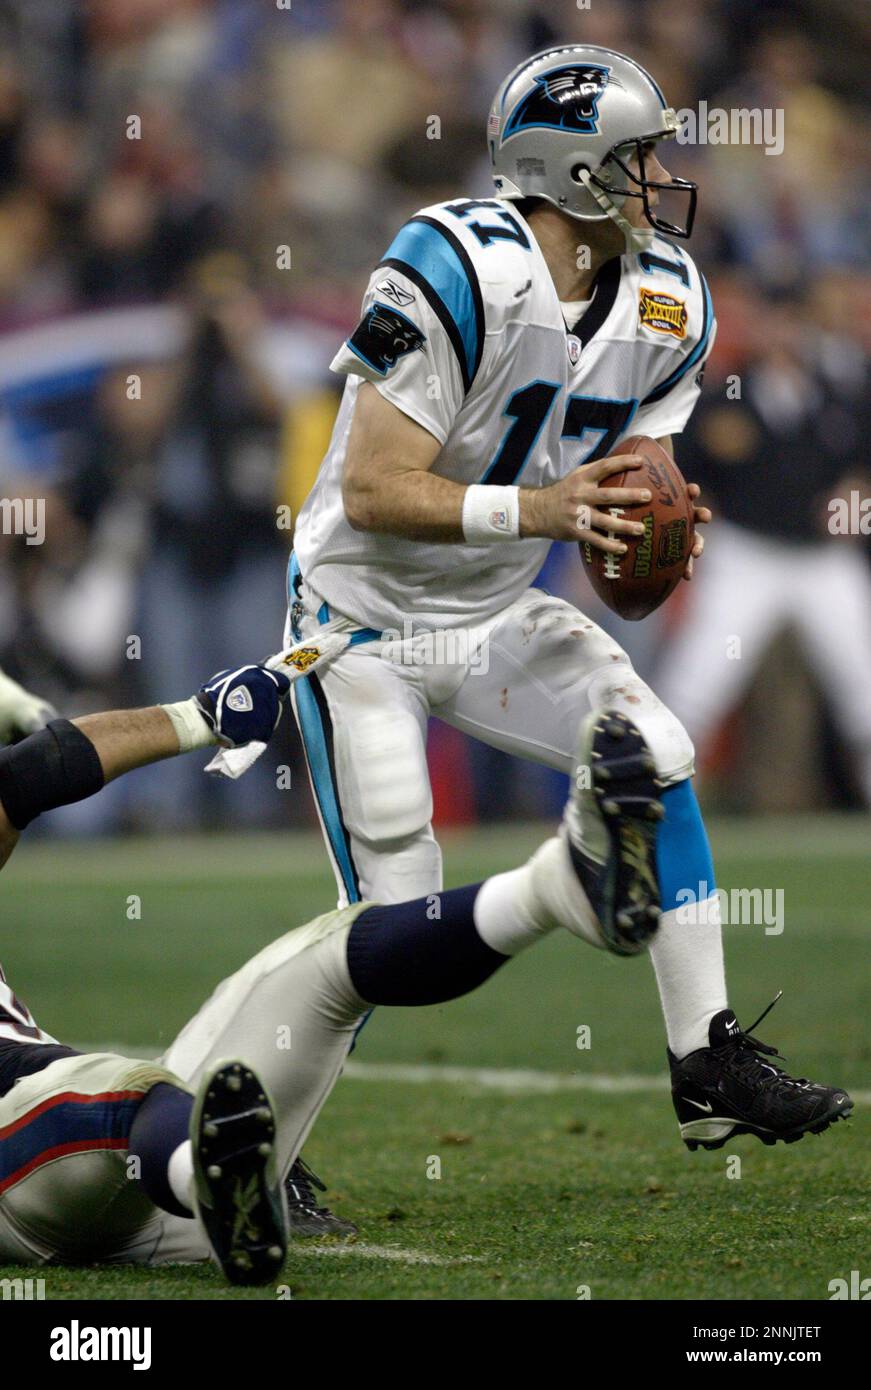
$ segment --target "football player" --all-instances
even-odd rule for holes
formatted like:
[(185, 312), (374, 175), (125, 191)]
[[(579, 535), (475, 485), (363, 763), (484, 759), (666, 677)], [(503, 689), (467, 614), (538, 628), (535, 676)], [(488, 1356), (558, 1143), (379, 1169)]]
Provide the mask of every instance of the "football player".
[[(77, 721), (75, 727), (91, 733), (100, 730), (102, 767), (91, 766), (94, 781), (85, 780), (81, 794), (86, 796), (117, 774), (114, 764), (116, 742), (125, 750), (133, 739), (144, 763), (219, 741), (210, 730), (207, 722), (212, 704), (220, 700), (220, 716), (238, 721), (238, 746), (264, 743), (250, 731), (251, 719), (263, 721), (260, 709), (246, 710), (241, 693), (251, 687), (255, 701), (267, 700), (267, 714), (274, 690), (285, 693), (289, 682), (283, 673), (271, 673), (264, 668), (244, 667), (235, 672), (219, 672), (203, 690), (197, 700), (170, 707), (102, 713)], [(10, 810), (17, 807), (15, 823), (0, 805), (0, 869), (5, 863), (18, 840), (19, 826), (28, 822), (34, 788), (24, 786), (28, 773), (26, 757), (47, 758), (52, 769), (49, 796), (66, 796), (66, 760), (73, 757), (76, 740), (64, 721), (50, 725), (57, 715), (50, 703), (28, 692), (0, 670), (0, 745), (10, 743), (50, 724), (39, 745), (30, 745), (5, 771), (6, 797)], [(355, 1226), (320, 1203), (314, 1191), (325, 1187), (300, 1157), (287, 1176), (287, 1202), (291, 1229), (295, 1237), (354, 1234)], [(23, 807), (18, 805), (18, 783), (24, 797)], [(220, 742), (235, 746), (224, 734)], [(74, 765), (77, 773), (90, 771)], [(296, 675), (293, 664), (286, 668)]]
[[(361, 1020), (374, 1005), (427, 1005), (474, 990), (516, 954), (559, 928), (624, 956), (644, 950), (650, 931), (615, 934), (591, 907), (588, 885), (609, 863), (600, 843), (591, 859), (590, 821), (601, 789), (635, 814), (660, 804), (650, 790), (649, 755), (639, 730), (621, 711), (587, 714), (576, 745), (575, 767), (594, 769), (590, 787), (577, 775), (560, 830), (522, 867), (440, 895), (440, 914), (433, 917), (431, 897), (385, 906), (359, 903), (326, 913), (271, 943), (220, 986), (156, 1064), (111, 1054), (80, 1054), (43, 1032), (0, 975), (0, 1261), (19, 1263), (124, 1261), (149, 1264), (215, 1257), (233, 1283), (266, 1283), (278, 1273), (287, 1244), (279, 1177), (290, 1170), (343, 1065)], [(0, 796), (7, 818), (19, 829), (43, 809), (82, 797), (112, 776), (217, 736), (237, 742), (268, 738), (277, 716), (281, 688), (265, 684), (272, 673), (250, 666), (241, 676), (250, 697), (232, 710), (240, 672), (206, 687), (204, 726), (199, 700), (138, 712), (136, 720), (113, 714), (54, 724), (17, 747), (0, 753)], [(772, 1060), (777, 1051), (741, 1029), (727, 1008), (710, 1021), (713, 1047), (692, 1051), (672, 1084), (683, 1136), (689, 1147), (717, 1148), (740, 1132), (790, 1142), (848, 1115), (853, 1105), (845, 1091), (789, 1078)]]
[[(212, 1255), (235, 1284), (264, 1283), (282, 1266), (288, 1229), (274, 1145), (277, 1121), (268, 1093), (250, 1067), (232, 1059), (202, 1070), (195, 1095), (178, 1076), (162, 1066), (109, 1053), (79, 1054), (41, 1030), (0, 971), (0, 1259), (18, 1263), (77, 1262), (142, 1255), (160, 1232), (161, 1218), (173, 1213), (195, 1228), (201, 1255)], [(0, 753), (0, 867), (8, 860), (23, 829), (44, 810), (83, 799), (129, 769), (212, 744), (234, 747), (267, 742), (276, 727), (290, 682), (282, 672), (252, 665), (218, 673), (194, 698), (169, 705), (91, 715), (74, 722), (49, 717), (45, 728)], [(10, 683), (0, 684), (0, 717), (5, 734), (39, 724), (54, 712)], [(7, 719), (5, 701), (15, 708)]]
[[(486, 133), (497, 196), (484, 200), (461, 197), (421, 210), (400, 229), (370, 279), (359, 324), (331, 364), (348, 378), (330, 446), (297, 525), (288, 581), (290, 635), (311, 640), (327, 625), (351, 635), (343, 654), (294, 686), (292, 698), (341, 904), (371, 898), (390, 903), (439, 891), (442, 859), (433, 832), (425, 740), (430, 715), (500, 749), (570, 773), (577, 727), (588, 712), (609, 708), (631, 718), (644, 745), (645, 802), (604, 796), (584, 814), (573, 859), (602, 930), (611, 940), (657, 933), (650, 946), (675, 1077), (699, 1049), (709, 1055), (712, 1074), (733, 1055), (718, 1023), (728, 1011), (717, 900), (690, 930), (677, 916), (686, 895), (715, 894), (713, 866), (692, 784), (693, 746), (683, 727), (635, 672), (621, 647), (569, 603), (531, 586), (553, 541), (578, 543), (616, 555), (644, 528), (620, 510), (650, 499), (645, 488), (609, 486), (609, 475), (636, 461), (619, 453), (620, 439), (641, 432), (669, 448), (692, 412), (716, 329), (710, 295), (684, 244), (693, 227), (696, 186), (667, 174), (663, 149), (679, 122), (654, 79), (632, 59), (605, 48), (567, 45), (536, 54), (508, 75), (493, 100)], [(665, 221), (660, 198), (685, 203), (681, 220)], [(711, 520), (690, 484), (697, 523)], [(649, 812), (654, 782), (662, 820), (644, 819)]]

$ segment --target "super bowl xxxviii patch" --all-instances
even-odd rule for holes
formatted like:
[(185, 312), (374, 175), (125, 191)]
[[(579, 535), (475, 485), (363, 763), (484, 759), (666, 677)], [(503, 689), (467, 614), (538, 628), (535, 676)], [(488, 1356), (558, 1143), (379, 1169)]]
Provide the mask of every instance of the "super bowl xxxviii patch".
[(348, 341), (348, 345), (365, 362), (381, 375), (385, 375), (397, 362), (401, 356), (421, 348), (426, 340), (415, 324), (397, 309), (381, 302), (375, 302), (369, 309)]
[(283, 664), (293, 666), (297, 671), (304, 672), (319, 659), (321, 652), (317, 646), (297, 648), (286, 655), (283, 660)]
[(658, 549), (657, 565), (659, 568), (668, 567), (679, 562), (684, 556), (687, 538), (687, 523), (685, 519), (678, 519), (667, 524), (660, 533)]
[(639, 293), (639, 316), (640, 324), (660, 333), (670, 334), (680, 339), (686, 336), (687, 311), (685, 302), (671, 295), (641, 287)]

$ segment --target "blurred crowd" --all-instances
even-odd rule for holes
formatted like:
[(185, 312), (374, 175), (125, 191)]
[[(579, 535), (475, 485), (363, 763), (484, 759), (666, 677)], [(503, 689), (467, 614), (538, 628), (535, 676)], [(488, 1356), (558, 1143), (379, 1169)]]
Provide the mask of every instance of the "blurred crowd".
[[(265, 656), (281, 644), (290, 529), (328, 438), (337, 398), (327, 365), (340, 339), (354, 325), (364, 282), (400, 223), (420, 206), (451, 196), (490, 194), (483, 131), (492, 91), (522, 56), (562, 39), (605, 44), (631, 54), (652, 70), (675, 107), (767, 108), (784, 111), (785, 148), (774, 157), (758, 145), (679, 144), (668, 149), (667, 167), (700, 183), (700, 210), (691, 250), (710, 282), (721, 327), (702, 401), (677, 457), (710, 493), (722, 526), (717, 582), (754, 583), (728, 538), (748, 538), (822, 563), (848, 547), (861, 626), (869, 577), (867, 536), (831, 537), (826, 499), (871, 491), (865, 455), (871, 315), (869, 149), (861, 10), (844, 0), (521, 0), (147, 0), (0, 0), (0, 494), (46, 499), (45, 544), (0, 533), (0, 665), (67, 711), (181, 697), (221, 664)], [(645, 676), (665, 687), (695, 735), (710, 790), (731, 806), (859, 805), (871, 795), (871, 725), (838, 698), (821, 645), (807, 639), (784, 597), (725, 703), (709, 685), (695, 688), (693, 634), (709, 601), (703, 574), (645, 625), (622, 624), (598, 608), (568, 547), (556, 547), (547, 586), (577, 601), (619, 635)], [(255, 769), (235, 787), (215, 786), (192, 757), (112, 791), (89, 811), (99, 826), (221, 824), (228, 813), (250, 824), (304, 823), (312, 814), (308, 795), (275, 794), (274, 766)], [(548, 772), (496, 758), (441, 728), (432, 737), (434, 783), (442, 819), (550, 814), (562, 789)], [(816, 752), (773, 786), (757, 770), (776, 739), (784, 761), (805, 728)], [(296, 736), (286, 727), (276, 749), (300, 790), (305, 778)], [(841, 679), (866, 679), (859, 661)]]

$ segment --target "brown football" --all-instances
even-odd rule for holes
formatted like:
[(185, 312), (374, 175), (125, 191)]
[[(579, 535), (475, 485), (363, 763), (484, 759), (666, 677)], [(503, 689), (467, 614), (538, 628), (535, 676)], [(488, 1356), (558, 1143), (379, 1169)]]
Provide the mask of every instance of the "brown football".
[[(643, 455), (644, 463), (632, 469), (612, 474), (601, 482), (604, 487), (650, 487), (652, 502), (636, 504), (618, 513), (645, 523), (645, 535), (638, 537), (619, 537), (629, 545), (625, 555), (611, 554), (594, 548), (587, 542), (578, 543), (593, 588), (606, 605), (624, 619), (636, 621), (644, 618), (664, 602), (681, 579), (693, 545), (694, 513), (681, 472), (666, 450), (651, 437), (641, 435), (622, 440), (615, 453)], [(617, 509), (605, 508), (615, 516)]]

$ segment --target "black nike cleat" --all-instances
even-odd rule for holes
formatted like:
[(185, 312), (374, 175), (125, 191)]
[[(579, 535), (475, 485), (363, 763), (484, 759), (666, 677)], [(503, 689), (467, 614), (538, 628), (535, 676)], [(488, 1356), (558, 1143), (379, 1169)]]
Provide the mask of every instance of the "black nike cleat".
[(332, 1236), (351, 1236), (357, 1234), (357, 1227), (351, 1222), (334, 1214), (329, 1208), (319, 1205), (314, 1190), (325, 1191), (327, 1187), (298, 1156), (289, 1172), (285, 1185), (285, 1193), (290, 1234), (297, 1238)]
[(191, 1118), (191, 1135), (195, 1183), (195, 1211), (204, 1229), (215, 1258), (230, 1282), (239, 1285), (269, 1284), (280, 1272), (287, 1249), (287, 1228), (274, 1152), (276, 1125), (272, 1103), (255, 1073), (242, 1062), (229, 1061), (218, 1064), (200, 1085)]
[(845, 1090), (820, 1085), (804, 1078), (794, 1079), (768, 1059), (781, 1056), (777, 1050), (750, 1035), (776, 1002), (780, 994), (745, 1033), (729, 1009), (716, 1013), (709, 1026), (709, 1047), (697, 1050), (678, 1061), (669, 1050), (673, 1100), (683, 1140), (689, 1149), (718, 1149), (734, 1135), (752, 1134), (768, 1145), (797, 1142), (805, 1133), (821, 1133), (833, 1123), (849, 1115), (854, 1105)]
[(576, 773), (564, 820), (571, 862), (592, 907), (607, 948), (620, 955), (634, 955), (644, 950), (660, 924), (660, 897), (655, 864), (656, 836), (665, 809), (660, 797), (664, 784), (657, 778), (654, 758), (638, 728), (622, 713), (607, 711), (588, 715), (581, 726)]

